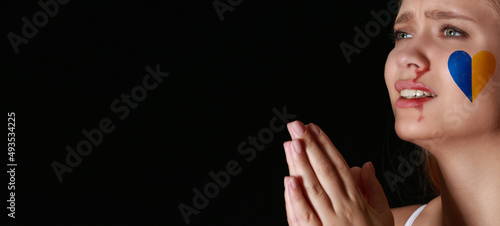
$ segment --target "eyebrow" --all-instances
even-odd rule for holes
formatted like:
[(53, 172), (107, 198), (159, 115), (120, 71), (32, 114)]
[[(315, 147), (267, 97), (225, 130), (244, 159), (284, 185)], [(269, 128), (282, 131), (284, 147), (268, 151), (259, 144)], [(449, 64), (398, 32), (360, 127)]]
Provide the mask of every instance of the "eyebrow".
[(473, 19), (464, 15), (457, 13), (449, 11), (433, 10), (431, 11), (425, 11), (425, 16), (430, 19), (437, 20), (456, 19), (466, 20), (470, 21), (474, 21)]
[[(449, 11), (433, 10), (429, 10), (424, 12), (425, 17), (434, 20), (441, 20), (458, 19), (471, 21), (475, 21), (473, 19), (464, 15), (457, 13)], [(404, 12), (396, 19), (395, 24), (395, 25), (401, 23), (405, 23), (414, 19), (414, 14), (411, 12)]]
[(395, 22), (395, 25), (401, 23), (405, 23), (411, 20), (413, 20), (414, 16), (414, 14), (410, 12), (406, 12), (402, 13), (399, 17), (398, 16)]

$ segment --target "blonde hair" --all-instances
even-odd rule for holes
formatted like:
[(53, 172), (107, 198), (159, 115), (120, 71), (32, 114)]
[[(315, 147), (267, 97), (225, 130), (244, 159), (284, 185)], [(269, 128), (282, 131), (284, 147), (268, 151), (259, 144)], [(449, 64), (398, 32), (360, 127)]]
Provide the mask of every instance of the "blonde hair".
[(497, 14), (496, 20), (500, 22), (500, 0), (489, 0), (484, 3), (492, 12)]
[(433, 191), (435, 194), (439, 194), (440, 192), (439, 177), (439, 170), (437, 160), (428, 150), (423, 149), (424, 154), (425, 158), (425, 172), (426, 172), (430, 182), (431, 182), (431, 187)]
[(492, 6), (500, 16), (500, 0), (493, 0), (489, 2), (493, 5)]

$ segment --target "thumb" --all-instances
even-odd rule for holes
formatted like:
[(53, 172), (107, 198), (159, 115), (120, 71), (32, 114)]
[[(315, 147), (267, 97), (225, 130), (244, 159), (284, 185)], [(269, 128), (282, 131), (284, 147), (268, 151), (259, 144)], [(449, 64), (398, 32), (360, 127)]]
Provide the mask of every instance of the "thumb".
[(370, 162), (368, 162), (363, 165), (362, 170), (361, 177), (363, 185), (367, 199), (368, 204), (376, 211), (380, 214), (392, 214), (386, 197), (381, 185), (377, 179), (375, 175), (375, 170), (373, 164)]

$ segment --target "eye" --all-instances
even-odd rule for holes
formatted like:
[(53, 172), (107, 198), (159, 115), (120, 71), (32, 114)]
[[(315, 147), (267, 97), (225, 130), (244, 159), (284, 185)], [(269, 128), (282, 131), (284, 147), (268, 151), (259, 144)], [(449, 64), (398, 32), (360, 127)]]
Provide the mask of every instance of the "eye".
[(462, 36), (462, 34), (458, 31), (452, 28), (446, 28), (444, 31), (444, 35), (447, 36), (451, 37)]
[(464, 38), (468, 37), (468, 34), (464, 31), (460, 29), (453, 26), (448, 25), (444, 25), (441, 30), (442, 34), (444, 37), (457, 38)]
[(410, 34), (406, 32), (402, 31), (397, 31), (397, 29), (394, 33), (394, 37), (395, 41), (401, 40), (404, 39), (412, 38), (414, 37)]

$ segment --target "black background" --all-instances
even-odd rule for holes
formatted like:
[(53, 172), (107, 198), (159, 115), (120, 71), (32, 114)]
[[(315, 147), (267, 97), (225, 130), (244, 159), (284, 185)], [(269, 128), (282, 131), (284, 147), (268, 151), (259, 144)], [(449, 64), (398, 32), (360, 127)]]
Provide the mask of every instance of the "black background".
[[(351, 63), (347, 63), (339, 46), (342, 41), (354, 45), (354, 27), (364, 28), (365, 24), (374, 20), (369, 11), (387, 10), (387, 1), (244, 1), (232, 11), (224, 13), (224, 21), (220, 20), (211, 1), (72, 1), (60, 7), (58, 13), (26, 44), (21, 44), (16, 55), (7, 37), (9, 31), (21, 35), (22, 16), (29, 18), (40, 9), (36, 1), (2, 3), (2, 77), (6, 78), (6, 111), (16, 113), (16, 219), (4, 222), (40, 224), (59, 223), (70, 225), (133, 224), (186, 225), (178, 208), (180, 202), (192, 206), (193, 188), (201, 189), (212, 180), (207, 172), (224, 170), (227, 162), (233, 160), (239, 162), (242, 169), (198, 215), (192, 215), (190, 225), (287, 225), (283, 197), (283, 177), (288, 174), (282, 143), (290, 138), (286, 131), (274, 134), (273, 141), (250, 162), (237, 152), (238, 145), (268, 126), (275, 107), (280, 111), (286, 106), (287, 111), (305, 123), (314, 122), (326, 132), (352, 167), (372, 160), (392, 207), (419, 202), (411, 196), (418, 186), (405, 196), (390, 191), (383, 172), (396, 172), (398, 154), (404, 156), (405, 144), (394, 135), (392, 113), (383, 76), (386, 57), (393, 45), (390, 35), (392, 25), (383, 28), (359, 54), (353, 54)], [(74, 147), (83, 139), (81, 129), (95, 129), (102, 118), (110, 118), (116, 127), (72, 173), (64, 174), (64, 181), (60, 184), (50, 164), (55, 161), (64, 163), (67, 145)], [(111, 102), (141, 83), (148, 65), (153, 68), (157, 65), (170, 75), (121, 121), (110, 109)], [(7, 174), (2, 172), (3, 199), (8, 199)], [(411, 188), (418, 175), (412, 175), (401, 187)]]

